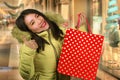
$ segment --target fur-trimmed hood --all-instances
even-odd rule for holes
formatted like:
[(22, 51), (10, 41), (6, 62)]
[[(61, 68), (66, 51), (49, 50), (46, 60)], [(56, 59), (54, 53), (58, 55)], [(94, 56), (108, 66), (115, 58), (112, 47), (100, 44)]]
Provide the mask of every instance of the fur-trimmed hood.
[[(22, 38), (25, 37), (27, 38), (27, 40), (31, 39), (31, 37), (29, 33), (27, 32), (26, 32), (19, 30), (17, 26), (15, 25), (13, 28), (11, 34), (12, 32), (13, 37), (17, 39), (19, 43), (23, 43), (23, 42)], [(65, 21), (63, 17), (59, 14), (57, 14), (53, 12), (46, 12), (45, 14), (50, 20), (55, 22), (58, 26), (62, 26), (60, 25), (63, 24)]]

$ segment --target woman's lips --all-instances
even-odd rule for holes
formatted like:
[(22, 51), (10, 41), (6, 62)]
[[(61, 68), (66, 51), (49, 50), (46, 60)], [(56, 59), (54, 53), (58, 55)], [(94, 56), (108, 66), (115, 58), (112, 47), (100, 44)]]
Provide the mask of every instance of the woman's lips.
[(42, 26), (39, 28), (42, 28), (46, 26), (46, 22), (44, 21), (42, 21), (40, 26)]
[(46, 26), (46, 22), (44, 21), (42, 25), (44, 28)]

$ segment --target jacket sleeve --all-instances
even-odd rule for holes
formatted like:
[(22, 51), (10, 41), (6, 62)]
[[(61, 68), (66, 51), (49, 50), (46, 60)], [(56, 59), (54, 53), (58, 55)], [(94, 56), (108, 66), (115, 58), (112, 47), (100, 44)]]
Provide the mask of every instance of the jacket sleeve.
[(20, 57), (19, 61), (20, 59), (19, 64), (19, 69), (20, 75), (24, 78), (22, 79), (29, 80), (30, 80), (30, 77), (31, 79), (34, 74), (34, 58), (36, 50), (34, 50), (28, 47), (24, 44), (22, 46), (21, 44), (20, 51), (20, 55), (19, 59)]

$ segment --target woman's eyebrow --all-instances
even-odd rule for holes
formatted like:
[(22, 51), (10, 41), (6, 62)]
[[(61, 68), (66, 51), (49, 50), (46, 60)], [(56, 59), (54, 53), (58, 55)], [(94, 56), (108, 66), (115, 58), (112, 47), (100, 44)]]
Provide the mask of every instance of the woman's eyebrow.
[[(29, 24), (31, 25), (34, 21), (33, 19), (32, 19)], [(34, 14), (34, 17), (36, 17), (36, 14)]]

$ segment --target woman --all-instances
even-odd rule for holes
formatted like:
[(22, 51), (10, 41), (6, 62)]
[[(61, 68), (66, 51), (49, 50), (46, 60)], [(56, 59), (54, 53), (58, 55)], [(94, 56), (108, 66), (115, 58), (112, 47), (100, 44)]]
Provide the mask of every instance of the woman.
[(60, 54), (62, 44), (64, 35), (62, 29), (53, 21), (47, 18), (45, 15), (38, 11), (33, 9), (25, 9), (16, 20), (16, 24), (18, 28), (22, 31), (28, 32), (29, 33), (32, 40), (29, 40), (33, 42), (33, 45), (30, 45), (31, 42), (27, 41), (27, 43), (24, 35), (24, 42), (25, 40), (24, 44), (20, 48), (20, 63), (19, 68), (21, 76), (26, 80), (70, 80), (70, 77), (65, 75), (59, 74), (58, 75), (57, 69), (57, 65)]

